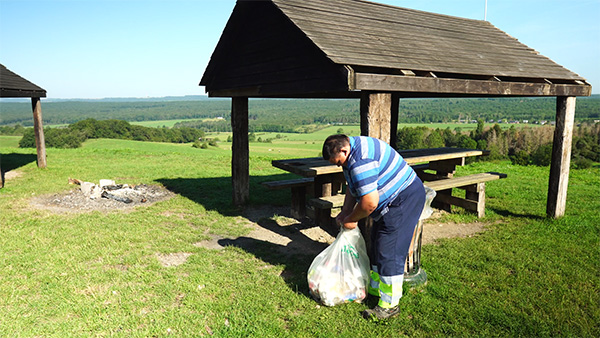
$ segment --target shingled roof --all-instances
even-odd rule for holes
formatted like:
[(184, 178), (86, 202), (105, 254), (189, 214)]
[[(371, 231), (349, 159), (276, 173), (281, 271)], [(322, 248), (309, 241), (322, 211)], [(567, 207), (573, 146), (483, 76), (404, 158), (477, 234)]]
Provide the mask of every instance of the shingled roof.
[(525, 96), (590, 95), (591, 87), (584, 78), (541, 55), (486, 21), (459, 18), (359, 0), (286, 0), (258, 1), (238, 0), (233, 12), (201, 81), (211, 96), (336, 97), (355, 97), (360, 90), (401, 92), (409, 96)]
[(4, 65), (0, 64), (0, 97), (46, 97), (46, 90), (45, 90), (6, 68)]

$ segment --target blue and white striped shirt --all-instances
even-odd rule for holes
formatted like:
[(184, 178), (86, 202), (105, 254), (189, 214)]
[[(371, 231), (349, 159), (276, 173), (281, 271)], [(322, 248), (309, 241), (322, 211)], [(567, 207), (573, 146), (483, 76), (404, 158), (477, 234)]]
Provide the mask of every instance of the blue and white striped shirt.
[(396, 151), (386, 143), (378, 139), (370, 137), (359, 136), (357, 137), (349, 137), (351, 150), (348, 159), (347, 166), (343, 167), (343, 171), (347, 182), (349, 191), (355, 198), (360, 199), (360, 197), (377, 190), (379, 194), (379, 203), (376, 209), (371, 215), (373, 219), (377, 220), (388, 211), (388, 204), (393, 201), (398, 194), (412, 183), (416, 177), (416, 173)]

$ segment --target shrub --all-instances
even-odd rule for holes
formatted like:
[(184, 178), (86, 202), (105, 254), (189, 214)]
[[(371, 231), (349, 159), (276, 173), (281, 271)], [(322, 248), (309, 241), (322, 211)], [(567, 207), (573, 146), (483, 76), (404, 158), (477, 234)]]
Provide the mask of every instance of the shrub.
[(550, 165), (551, 161), (552, 153), (552, 144), (547, 144), (539, 147), (531, 154), (531, 163), (538, 166), (546, 166)]
[(526, 166), (530, 164), (530, 158), (529, 154), (525, 151), (523, 150), (519, 150), (521, 151), (517, 151), (514, 155), (510, 156), (511, 162), (516, 165)]
[[(46, 147), (61, 148), (79, 148), (87, 138), (85, 134), (79, 131), (66, 128), (49, 128), (44, 130), (44, 135)], [(27, 129), (19, 143), (19, 147), (24, 148), (35, 148), (36, 146), (34, 129)]]
[(582, 157), (581, 158), (580, 156), (575, 158), (572, 164), (573, 167), (577, 169), (586, 169), (591, 168), (594, 162), (588, 158)]

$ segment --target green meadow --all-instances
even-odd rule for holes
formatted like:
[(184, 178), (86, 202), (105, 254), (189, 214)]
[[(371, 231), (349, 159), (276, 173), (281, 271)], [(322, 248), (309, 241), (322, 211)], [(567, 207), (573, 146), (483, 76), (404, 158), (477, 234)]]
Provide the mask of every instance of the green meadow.
[[(507, 173), (509, 178), (486, 183), (486, 216), (481, 219), (457, 209), (435, 222), (469, 224), (484, 223), (486, 231), (471, 237), (446, 239), (423, 247), (422, 264), (428, 275), (428, 284), (411, 288), (405, 284), (400, 315), (386, 322), (368, 322), (359, 316), (373, 301), (329, 307), (319, 306), (309, 295), (305, 274), (314, 256), (303, 253), (279, 254), (274, 243), (260, 243), (252, 250), (229, 245), (220, 250), (197, 246), (198, 242), (221, 237), (248, 239), (250, 221), (283, 234), (295, 231), (292, 227), (277, 228), (277, 213), (258, 219), (248, 219), (246, 211), (255, 208), (280, 208), (291, 204), (289, 191), (268, 191), (260, 182), (294, 177), (271, 166), (272, 159), (318, 156), (322, 140), (340, 127), (331, 127), (313, 134), (258, 134), (262, 139), (273, 138), (272, 143), (250, 143), (250, 203), (242, 209), (231, 205), (231, 145), (222, 134), (218, 146), (200, 150), (189, 145), (102, 139), (87, 140), (79, 149), (47, 149), (48, 169), (37, 169), (35, 149), (18, 149), (19, 137), (0, 136), (1, 162), (8, 178), (0, 194), (0, 337), (395, 337), (600, 337), (600, 167), (571, 170), (566, 216), (557, 220), (545, 218), (549, 167), (513, 166), (509, 161), (472, 163), (458, 169), (458, 175), (489, 171)], [(101, 179), (114, 179), (119, 183), (160, 185), (174, 193), (174, 198), (132, 210), (107, 212), (59, 213), (34, 207), (30, 202), (38, 196), (59, 195), (77, 187), (67, 184), (70, 177), (97, 183)], [(156, 257), (182, 253), (188, 258), (182, 265), (163, 266)], [(358, 136), (358, 128), (342, 126), (345, 132)]]

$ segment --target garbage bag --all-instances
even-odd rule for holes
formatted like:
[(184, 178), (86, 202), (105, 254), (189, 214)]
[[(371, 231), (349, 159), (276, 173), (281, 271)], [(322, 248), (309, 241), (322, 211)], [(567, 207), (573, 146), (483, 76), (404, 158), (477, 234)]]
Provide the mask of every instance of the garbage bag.
[(313, 261), (308, 270), (307, 276), (310, 293), (316, 300), (327, 306), (332, 306), (349, 302), (360, 302), (365, 299), (369, 280), (370, 264), (364, 239), (358, 227), (350, 230), (342, 227), (334, 242), (319, 254)]
[(429, 218), (432, 214), (433, 212), (433, 208), (431, 207), (431, 203), (437, 194), (435, 190), (425, 185), (424, 186), (426, 193), (426, 199), (424, 207), (419, 219), (422, 220)]

